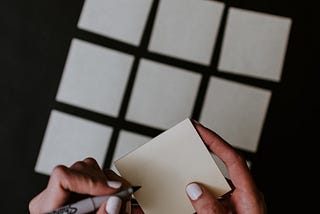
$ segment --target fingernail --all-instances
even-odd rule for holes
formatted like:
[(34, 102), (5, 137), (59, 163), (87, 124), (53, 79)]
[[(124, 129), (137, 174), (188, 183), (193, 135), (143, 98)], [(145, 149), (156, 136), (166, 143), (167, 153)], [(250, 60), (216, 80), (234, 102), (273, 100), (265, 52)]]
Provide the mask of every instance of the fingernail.
[(120, 198), (115, 196), (110, 196), (107, 201), (106, 210), (107, 213), (110, 214), (119, 214), (121, 207), (122, 202)]
[(204, 125), (197, 121), (193, 119), (192, 118), (193, 124), (198, 125), (204, 127)]
[(202, 195), (202, 191), (200, 186), (195, 183), (192, 183), (188, 185), (187, 184), (186, 191), (188, 195), (192, 200), (196, 200)]
[(130, 200), (126, 202), (126, 212), (127, 214), (131, 214), (131, 200)]
[(200, 125), (201, 125), (199, 122), (193, 119), (192, 118), (193, 123)]
[(117, 189), (121, 187), (122, 183), (118, 181), (107, 181), (107, 184), (109, 187)]

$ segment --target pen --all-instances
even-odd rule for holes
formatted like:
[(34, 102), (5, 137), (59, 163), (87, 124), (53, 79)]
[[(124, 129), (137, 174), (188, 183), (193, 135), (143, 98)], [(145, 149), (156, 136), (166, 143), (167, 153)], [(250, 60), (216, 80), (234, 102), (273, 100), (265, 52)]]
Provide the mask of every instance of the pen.
[(92, 212), (100, 207), (103, 202), (111, 196), (117, 196), (121, 198), (125, 198), (130, 195), (134, 192), (141, 188), (141, 186), (132, 186), (127, 188), (116, 193), (110, 195), (106, 195), (91, 197), (87, 198), (71, 204), (67, 205), (66, 205), (51, 212), (47, 213), (48, 214), (68, 214), (70, 213), (75, 214), (83, 214)]

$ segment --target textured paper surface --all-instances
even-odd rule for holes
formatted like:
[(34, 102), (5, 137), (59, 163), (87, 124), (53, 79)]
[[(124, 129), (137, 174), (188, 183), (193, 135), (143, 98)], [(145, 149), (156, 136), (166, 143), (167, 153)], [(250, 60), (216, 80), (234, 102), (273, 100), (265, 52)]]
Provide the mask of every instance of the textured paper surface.
[(149, 50), (163, 54), (203, 64), (209, 64), (210, 62), (217, 34), (224, 5), (223, 3), (216, 1), (180, 0), (161, 0), (159, 6), (150, 42)]
[(152, 0), (86, 0), (84, 4), (82, 12), (79, 20), (78, 27), (101, 35), (113, 38), (117, 40), (133, 44), (134, 45), (139, 45), (141, 40), (143, 31), (148, 18), (148, 14), (152, 4)]
[(126, 115), (126, 119), (153, 127), (163, 129), (167, 129), (171, 127), (186, 118), (191, 116), (201, 79), (201, 75), (187, 70), (153, 61), (143, 59), (140, 62), (135, 83), (133, 89), (129, 104), (128, 111)]
[(194, 210), (186, 194), (185, 189), (186, 185), (190, 182), (195, 181), (199, 182), (207, 186), (215, 196), (219, 196), (229, 191), (230, 187), (223, 176), (189, 119), (186, 119), (159, 135), (114, 163), (120, 174), (132, 184), (143, 186), (134, 195), (144, 212), (150, 214), (155, 214), (172, 213), (177, 214), (194, 213)]
[(102, 167), (106, 154), (113, 128), (103, 125), (81, 118), (61, 112), (56, 110), (52, 110), (48, 123), (45, 135), (41, 147), (35, 168), (35, 171), (43, 174), (50, 175), (52, 170), (56, 165), (61, 164), (68, 166), (87, 157), (92, 157), (96, 159), (101, 168)]
[(117, 116), (120, 109), (122, 99), (130, 72), (133, 61), (133, 56), (94, 44), (77, 39), (73, 39), (57, 94), (56, 98), (58, 101), (81, 107), (90, 110), (100, 113), (115, 116)]
[[(152, 139), (151, 137), (146, 136), (138, 134), (133, 132), (122, 130), (119, 135), (119, 137), (116, 146), (113, 156), (112, 163), (116, 160), (124, 156), (130, 152), (146, 143)], [(113, 163), (111, 166), (111, 168), (112, 170), (119, 174), (119, 173)]]
[(251, 11), (235, 8), (230, 8), (229, 11), (220, 59), (218, 67), (220, 71), (222, 71), (244, 75), (275, 81), (280, 81), (281, 77), (283, 64), (285, 56), (289, 34), (291, 23), (291, 19), (289, 18)]
[(205, 125), (218, 133), (227, 141), (234, 146), (252, 152), (256, 152), (268, 107), (271, 95), (271, 91), (247, 85), (214, 77), (211, 77), (201, 115), (199, 121)]

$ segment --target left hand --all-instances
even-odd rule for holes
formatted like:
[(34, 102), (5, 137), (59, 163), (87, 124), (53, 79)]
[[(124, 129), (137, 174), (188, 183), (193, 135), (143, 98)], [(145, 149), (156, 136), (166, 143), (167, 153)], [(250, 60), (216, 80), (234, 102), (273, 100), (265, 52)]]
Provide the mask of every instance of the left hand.
[[(46, 188), (32, 199), (29, 204), (29, 210), (30, 214), (37, 214), (49, 212), (62, 206), (68, 203), (73, 196), (85, 195), (98, 196), (96, 195), (112, 194), (118, 192), (120, 188), (124, 188), (129, 186), (129, 183), (111, 170), (105, 172), (100, 168), (95, 159), (91, 158), (87, 158), (82, 161), (78, 161), (69, 167), (63, 165), (59, 165), (54, 168)], [(112, 197), (114, 200), (105, 201), (102, 206), (95, 212), (100, 214), (109, 213), (130, 213), (131, 206), (129, 202), (132, 198), (128, 198), (126, 201), (122, 201), (117, 198)], [(108, 205), (108, 201), (110, 201), (109, 206)]]

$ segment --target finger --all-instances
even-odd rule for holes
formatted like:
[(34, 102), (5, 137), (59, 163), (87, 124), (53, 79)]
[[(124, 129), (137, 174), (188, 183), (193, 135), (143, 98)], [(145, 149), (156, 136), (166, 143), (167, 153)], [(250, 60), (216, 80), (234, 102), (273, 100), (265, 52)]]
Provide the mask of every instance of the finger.
[(215, 199), (207, 189), (203, 186), (197, 183), (191, 183), (186, 186), (186, 191), (189, 198), (193, 206), (197, 213), (198, 214), (204, 214), (202, 213), (210, 214), (225, 213), (224, 207), (220, 203), (219, 201)]
[(84, 159), (83, 162), (87, 163), (87, 164), (97, 170), (101, 170), (101, 168), (95, 159), (91, 157), (88, 157)]
[(137, 199), (133, 199), (132, 201), (131, 199), (131, 206), (132, 204), (131, 209), (131, 213), (134, 214), (144, 214), (143, 210), (142, 209), (139, 205), (137, 201), (135, 200)]
[(108, 170), (105, 170), (105, 175), (106, 175), (108, 179), (113, 180), (123, 180), (123, 178), (110, 169), (106, 169)]
[(111, 188), (106, 184), (106, 180), (102, 179), (98, 179), (94, 175), (90, 175), (77, 171), (71, 169), (61, 165), (55, 167), (50, 177), (48, 185), (52, 192), (55, 192), (57, 195), (71, 192), (75, 192), (75, 193), (95, 195), (111, 194), (117, 191), (115, 189)]
[(126, 201), (125, 209), (125, 213), (127, 214), (131, 214), (132, 210), (131, 209), (132, 204), (131, 203), (131, 199), (130, 199)]
[(69, 167), (69, 168), (74, 171), (77, 171), (78, 173), (87, 174), (88, 176), (92, 175), (91, 176), (97, 177), (97, 179), (106, 180), (106, 178), (104, 174), (100, 172), (93, 167), (87, 164), (86, 162), (82, 161), (78, 161), (74, 163)]
[(131, 210), (131, 214), (144, 214), (144, 213), (140, 206), (136, 205), (132, 205)]
[(71, 169), (79, 171), (81, 173), (88, 174), (86, 175), (90, 176), (95, 179), (100, 180), (107, 183), (108, 186), (115, 189), (119, 189), (122, 185), (122, 183), (120, 179), (114, 180), (107, 179), (107, 177), (102, 170), (96, 161), (96, 160), (90, 157), (86, 158), (82, 161), (78, 161), (73, 164), (70, 168)]
[(215, 154), (223, 161), (226, 166), (231, 180), (234, 186), (243, 190), (251, 190), (254, 182), (251, 176), (245, 160), (235, 149), (221, 138), (218, 134), (198, 123), (194, 123), (195, 128), (204, 142), (209, 148)]
[(119, 197), (115, 196), (111, 196), (102, 204), (96, 213), (99, 214), (115, 214), (124, 213), (122, 212), (121, 213), (122, 206), (122, 201)]
[(107, 201), (104, 201), (99, 208), (96, 213), (97, 214), (106, 214), (107, 213), (106, 209)]
[(74, 163), (70, 166), (70, 169), (76, 170), (82, 173), (85, 173), (89, 175), (93, 175), (97, 177), (97, 179), (101, 179), (106, 180), (106, 176), (105, 176), (97, 162), (96, 163), (95, 159), (88, 157), (90, 158), (86, 158), (82, 161), (78, 161)]
[(107, 186), (106, 180), (102, 180), (95, 177), (67, 167), (63, 165), (57, 165), (53, 170), (49, 179), (47, 187), (39, 194), (31, 200), (29, 204), (29, 208), (32, 212), (30, 213), (44, 213), (60, 207), (68, 200), (72, 192), (81, 194), (98, 195), (107, 194), (111, 194), (118, 191), (114, 189)]
[(128, 187), (130, 186), (129, 182), (122, 177), (117, 174), (113, 171), (109, 169), (107, 169), (106, 171), (105, 169), (105, 174), (108, 180), (111, 181), (121, 182), (122, 183), (122, 187)]

